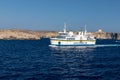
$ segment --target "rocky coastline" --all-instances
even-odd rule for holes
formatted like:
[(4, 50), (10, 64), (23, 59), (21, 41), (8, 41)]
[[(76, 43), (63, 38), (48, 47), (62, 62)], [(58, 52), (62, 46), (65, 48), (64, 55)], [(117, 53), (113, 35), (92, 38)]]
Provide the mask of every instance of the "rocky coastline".
[[(58, 33), (55, 31), (38, 31), (24, 30), (0, 30), (0, 39), (5, 40), (38, 40), (42, 38), (50, 38), (56, 36)], [(116, 33), (108, 32), (96, 31), (98, 32), (89, 32), (92, 33), (95, 37), (97, 39), (113, 39), (120, 40), (120, 33)]]

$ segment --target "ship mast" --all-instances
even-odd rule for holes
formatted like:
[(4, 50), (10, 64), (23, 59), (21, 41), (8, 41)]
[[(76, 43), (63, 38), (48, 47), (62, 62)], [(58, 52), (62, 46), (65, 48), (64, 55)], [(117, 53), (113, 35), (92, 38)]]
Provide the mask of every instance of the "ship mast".
[(64, 33), (66, 33), (66, 23), (64, 23)]
[(85, 26), (85, 35), (87, 32), (86, 27), (86, 23)]

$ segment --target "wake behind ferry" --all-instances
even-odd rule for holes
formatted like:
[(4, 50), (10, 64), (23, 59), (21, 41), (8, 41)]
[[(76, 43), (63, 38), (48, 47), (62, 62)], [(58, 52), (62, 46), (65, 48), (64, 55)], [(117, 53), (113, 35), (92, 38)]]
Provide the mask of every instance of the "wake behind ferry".
[(52, 38), (50, 38), (51, 45), (49, 46), (92, 46), (96, 44), (96, 40), (92, 34), (88, 33), (87, 34), (86, 26), (84, 31), (80, 31), (76, 34), (75, 34), (71, 31), (67, 32), (66, 29), (66, 24), (64, 24), (64, 30), (61, 32), (57, 32), (59, 33), (56, 37)]

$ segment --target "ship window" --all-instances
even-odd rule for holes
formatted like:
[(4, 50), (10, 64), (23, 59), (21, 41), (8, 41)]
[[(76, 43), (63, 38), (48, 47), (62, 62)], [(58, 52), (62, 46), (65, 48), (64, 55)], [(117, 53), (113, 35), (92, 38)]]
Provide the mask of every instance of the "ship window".
[(75, 40), (75, 38), (67, 38), (67, 40)]
[(65, 33), (59, 33), (59, 35), (68, 35)]
[(65, 38), (65, 36), (58, 36), (55, 38)]

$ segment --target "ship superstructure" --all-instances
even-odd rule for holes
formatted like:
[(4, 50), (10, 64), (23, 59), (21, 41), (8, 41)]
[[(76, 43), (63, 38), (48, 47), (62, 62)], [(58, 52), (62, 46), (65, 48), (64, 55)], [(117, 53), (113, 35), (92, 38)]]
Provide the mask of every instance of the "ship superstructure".
[(64, 28), (63, 32), (59, 32), (59, 33), (56, 37), (52, 38), (50, 38), (51, 44), (51, 45), (56, 46), (88, 46), (95, 45), (96, 44), (96, 40), (92, 34), (88, 33), (87, 34), (86, 26), (84, 31), (78, 31), (78, 33), (76, 35), (72, 32), (74, 31), (71, 31), (67, 32), (66, 28), (66, 24), (64, 24)]

